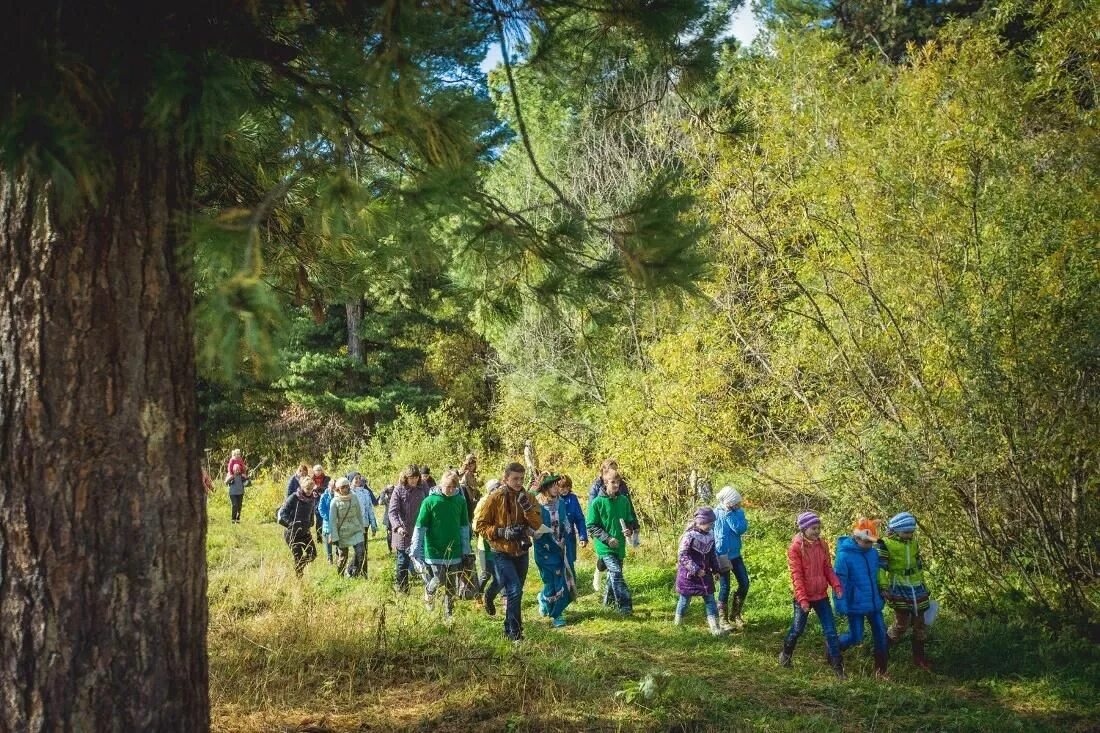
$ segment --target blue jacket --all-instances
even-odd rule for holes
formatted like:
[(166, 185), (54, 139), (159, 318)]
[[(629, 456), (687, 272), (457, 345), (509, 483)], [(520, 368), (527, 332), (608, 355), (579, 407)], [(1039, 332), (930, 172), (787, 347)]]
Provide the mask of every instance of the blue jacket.
[(879, 558), (877, 549), (873, 546), (864, 550), (850, 536), (842, 536), (837, 541), (835, 570), (844, 592), (843, 598), (834, 598), (834, 606), (838, 614), (866, 615), (882, 611), (885, 604), (878, 587), (878, 572)]
[(741, 536), (748, 530), (749, 524), (743, 508), (739, 508), (731, 512), (722, 505), (715, 509), (716, 520), (714, 526), (715, 548), (718, 555), (723, 555), (732, 560), (741, 556), (742, 546)]
[[(538, 567), (545, 569), (557, 569), (563, 567), (566, 562), (562, 545), (558, 544), (560, 537), (556, 538), (553, 532), (533, 539), (533, 546), (535, 553), (535, 561)], [(539, 505), (544, 526), (551, 526), (551, 514), (547, 506)], [(564, 526), (560, 521), (557, 535), (564, 536)], [(559, 510), (563, 508), (559, 502)], [(570, 522), (566, 518), (565, 523)]]
[(574, 492), (559, 498), (564, 505), (565, 509), (571, 524), (579, 538), (584, 541), (588, 541), (588, 535), (586, 525), (586, 518), (577, 496)]
[(325, 535), (330, 533), (330, 508), (333, 497), (333, 493), (330, 489), (326, 489), (320, 496), (317, 505), (317, 512), (322, 521), (322, 531)]

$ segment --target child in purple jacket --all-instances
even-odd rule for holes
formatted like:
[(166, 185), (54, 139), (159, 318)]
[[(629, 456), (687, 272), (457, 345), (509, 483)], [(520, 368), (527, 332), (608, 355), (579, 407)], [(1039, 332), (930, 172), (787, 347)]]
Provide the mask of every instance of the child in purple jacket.
[(715, 598), (714, 574), (719, 572), (718, 561), (712, 529), (715, 521), (715, 513), (710, 507), (700, 507), (695, 513), (693, 523), (687, 527), (679, 542), (678, 563), (676, 585), (679, 596), (674, 619), (676, 625), (682, 624), (683, 617), (692, 596), (702, 596), (706, 608), (709, 629), (712, 635), (720, 636), (726, 633), (720, 626)]

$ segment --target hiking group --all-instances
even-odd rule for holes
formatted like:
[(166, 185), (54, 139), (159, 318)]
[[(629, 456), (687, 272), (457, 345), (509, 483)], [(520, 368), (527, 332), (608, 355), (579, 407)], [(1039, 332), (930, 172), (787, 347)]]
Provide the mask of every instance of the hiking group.
[[(379, 532), (374, 507), (381, 506), (388, 550), (395, 558), (395, 589), (407, 594), (414, 576), (424, 584), (424, 603), (430, 610), (441, 593), (444, 618), (451, 620), (456, 599), (476, 599), (488, 615), (495, 617), (497, 600), (503, 598), (504, 634), (515, 642), (523, 638), (522, 598), (532, 550), (542, 586), (537, 598), (539, 612), (555, 629), (566, 625), (565, 611), (576, 597), (576, 553), (592, 539), (596, 563), (592, 584), (606, 605), (629, 617), (634, 609), (625, 571), (628, 544), (638, 544), (639, 523), (628, 486), (615, 459), (605, 460), (591, 486), (585, 512), (568, 475), (535, 471), (531, 464), (507, 463), (500, 477), (479, 486), (477, 457), (470, 453), (458, 469), (448, 469), (436, 485), (427, 466), (408, 465), (377, 497), (362, 474), (356, 471), (332, 481), (321, 466), (301, 465), (288, 482), (285, 501), (277, 514), (298, 575), (317, 557), (316, 543), (324, 546), (328, 562), (347, 577), (366, 577), (366, 532)], [(845, 678), (841, 652), (862, 643), (865, 625), (870, 624), (876, 674), (886, 676), (889, 647), (912, 628), (913, 662), (928, 671), (924, 647), (931, 601), (924, 580), (915, 516), (905, 511), (890, 519), (881, 537), (877, 521), (861, 517), (849, 534), (838, 538), (834, 564), (817, 513), (801, 512), (786, 556), (791, 580), (793, 618), (778, 660), (788, 668), (811, 611), (817, 615), (825, 639), (826, 659), (838, 677)], [(718, 637), (744, 628), (743, 612), (750, 582), (742, 554), (742, 539), (749, 527), (740, 491), (729, 485), (718, 492), (715, 508), (700, 506), (678, 541), (674, 625), (681, 625), (692, 598), (702, 597), (710, 633)], [(236, 450), (226, 471), (231, 499), (242, 495), (249, 471)], [(838, 636), (834, 611), (848, 620), (848, 631)], [(232, 501), (232, 522), (240, 522), (240, 498)], [(888, 629), (883, 615), (887, 605), (894, 610), (894, 622)]]

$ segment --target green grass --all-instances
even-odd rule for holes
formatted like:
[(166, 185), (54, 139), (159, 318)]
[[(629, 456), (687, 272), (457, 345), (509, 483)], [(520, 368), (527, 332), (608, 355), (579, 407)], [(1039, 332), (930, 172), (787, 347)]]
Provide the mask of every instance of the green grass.
[(568, 609), (569, 627), (553, 631), (535, 612), (537, 576), (533, 563), (524, 598), (525, 642), (517, 647), (502, 638), (500, 617), (491, 620), (472, 602), (461, 602), (452, 626), (422, 607), (416, 587), (409, 598), (391, 591), (393, 572), (381, 535), (369, 542), (368, 580), (339, 579), (322, 555), (298, 582), (272, 515), (282, 489), (263, 485), (247, 496), (243, 524), (231, 526), (227, 499), (221, 493), (210, 501), (209, 564), (211, 690), (215, 731), (448, 731), (551, 730), (974, 731), (1094, 731), (1100, 718), (1100, 651), (1084, 642), (1052, 637), (1035, 627), (1002, 625), (993, 619), (966, 619), (945, 610), (933, 630), (929, 650), (936, 672), (930, 675), (914, 668), (906, 642), (893, 651), (889, 682), (874, 679), (869, 647), (847, 653), (848, 682), (838, 682), (824, 662), (822, 638), (813, 620), (798, 648), (793, 670), (779, 669), (775, 659), (790, 616), (784, 550), (789, 534), (784, 525), (750, 513), (755, 529), (746, 542), (746, 560), (753, 582), (746, 608), (747, 630), (717, 640), (707, 635), (701, 601), (694, 600), (685, 627), (672, 627), (675, 532), (643, 534), (643, 545), (628, 557), (627, 578), (635, 596), (635, 617), (624, 620), (601, 606), (591, 588), (592, 555), (582, 550), (578, 568), (581, 597)]

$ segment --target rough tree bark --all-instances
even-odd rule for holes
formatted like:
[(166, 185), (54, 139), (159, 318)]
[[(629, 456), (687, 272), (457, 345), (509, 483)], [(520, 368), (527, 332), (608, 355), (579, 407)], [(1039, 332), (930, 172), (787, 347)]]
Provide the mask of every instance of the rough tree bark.
[(346, 303), (348, 344), (348, 353), (351, 358), (360, 363), (363, 361), (363, 349), (360, 328), (364, 311), (362, 298), (355, 298)]
[(184, 225), (179, 217), (191, 195), (191, 166), (177, 142), (134, 131), (109, 152), (113, 170), (96, 205), (60, 219), (49, 184), (25, 173), (0, 173), (0, 622), (0, 731), (200, 731), (208, 728), (206, 629), (205, 515), (197, 434), (189, 268), (178, 259)]

